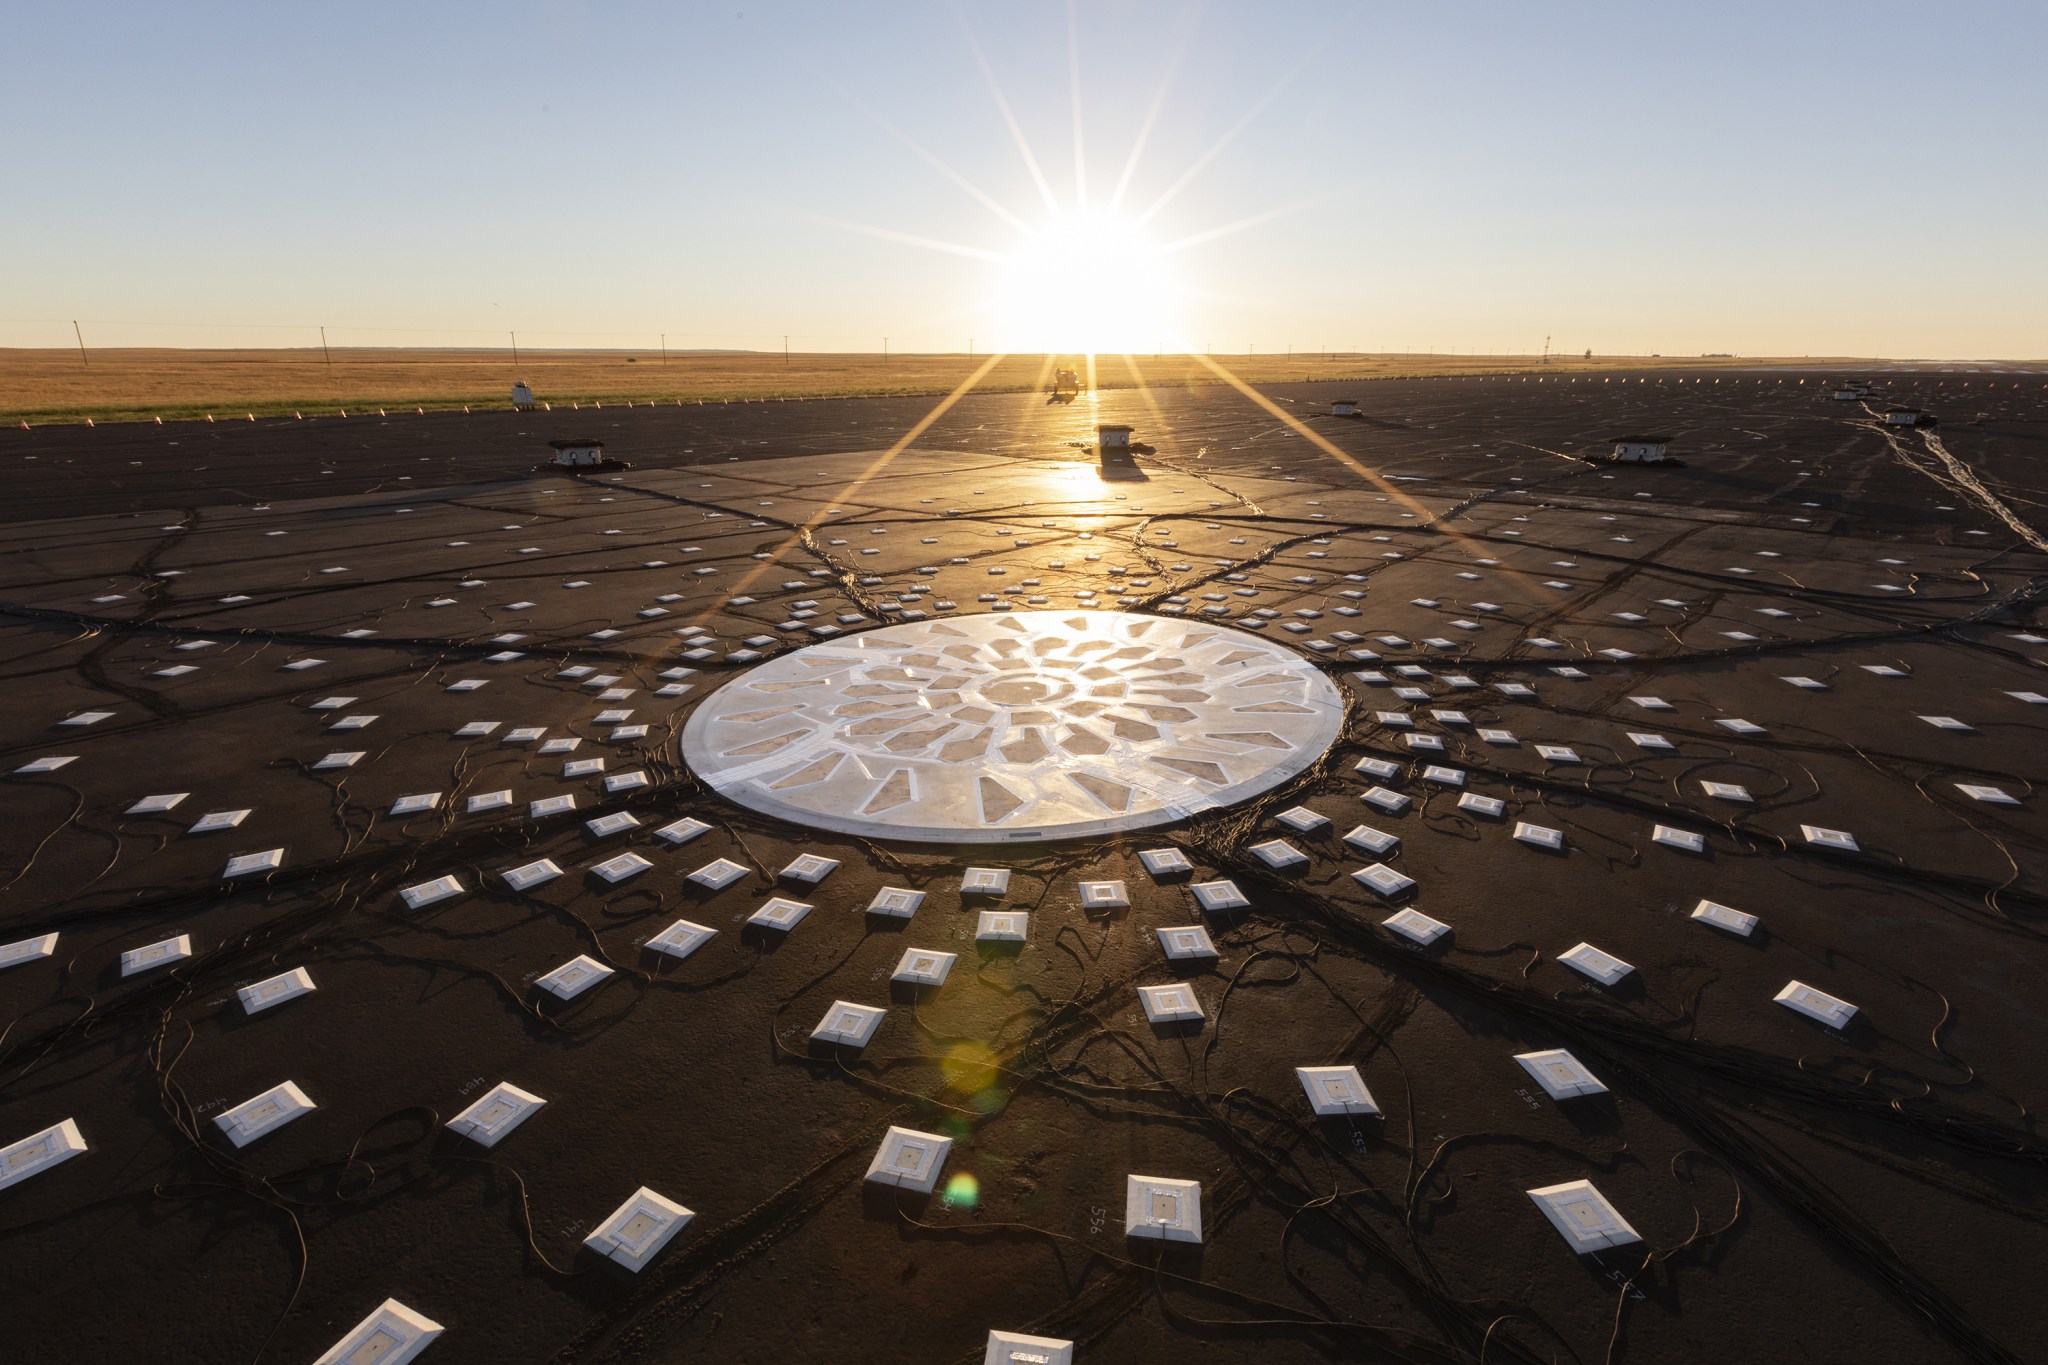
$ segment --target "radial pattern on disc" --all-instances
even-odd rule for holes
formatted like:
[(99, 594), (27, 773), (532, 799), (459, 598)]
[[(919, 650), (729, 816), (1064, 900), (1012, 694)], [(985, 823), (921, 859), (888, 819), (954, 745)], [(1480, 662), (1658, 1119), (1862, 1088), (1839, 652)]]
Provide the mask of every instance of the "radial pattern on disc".
[(1142, 828), (1245, 800), (1302, 772), (1323, 753), (1341, 730), (1345, 703), (1331, 680), (1292, 650), (1230, 626), (1131, 614), (1080, 610), (998, 613), (900, 624), (792, 651), (725, 684), (694, 711), (681, 737), (682, 758), (707, 783), (740, 805), (810, 827), (879, 838), (948, 843), (1023, 843)]

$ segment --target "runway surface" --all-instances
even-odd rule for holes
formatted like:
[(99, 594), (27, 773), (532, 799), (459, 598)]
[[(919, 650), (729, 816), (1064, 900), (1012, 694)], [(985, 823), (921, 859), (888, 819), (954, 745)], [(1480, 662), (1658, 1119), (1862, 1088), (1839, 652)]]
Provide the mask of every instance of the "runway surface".
[[(0, 631), (8, 683), (0, 946), (56, 932), (53, 952), (0, 970), (0, 1147), (72, 1119), (88, 1150), (0, 1188), (7, 1335), (32, 1359), (313, 1360), (388, 1296), (446, 1326), (426, 1361), (977, 1361), (991, 1327), (1075, 1340), (1078, 1361), (2042, 1360), (2031, 1286), (2048, 1243), (2043, 1012), (2048, 684), (2048, 394), (2039, 375), (1895, 373), (1865, 402), (1836, 402), (1811, 374), (1442, 380), (1110, 393), (1066, 407), (1023, 396), (859, 400), (0, 432)], [(805, 829), (718, 798), (678, 752), (692, 708), (766, 659), (902, 621), (1077, 608), (1233, 626), (1298, 653), (1346, 696), (1340, 739), (1280, 787), (1157, 829), (1042, 843), (897, 843)], [(696, 1214), (637, 1274), (583, 1250), (583, 1239), (642, 1185)], [(1643, 1240), (1580, 1257), (1524, 1191), (1589, 1179)], [(1204, 1241), (1186, 1246), (1125, 1235), (1127, 1174), (1199, 1181)], [(929, 1197), (862, 1179), (890, 1125), (952, 1137), (943, 1179)], [(1293, 1068), (1355, 1064), (1381, 1115), (1316, 1118)], [(547, 1103), (488, 1149), (446, 1124), (502, 1081)], [(215, 1119), (288, 1079), (317, 1107), (239, 1148)], [(551, 438), (593, 434), (634, 468), (587, 477), (533, 471)], [(1097, 422), (1129, 422), (1152, 447), (1136, 477), (1105, 478), (1086, 447)], [(1607, 1089), (1554, 1101), (1513, 1058), (1565, 1048)], [(1608, 437), (1671, 433), (1678, 469), (1598, 464)], [(863, 1048), (810, 1038), (839, 1000), (888, 1010)], [(1139, 987), (1187, 983), (1201, 1019), (1148, 1024)], [(236, 990), (303, 967), (317, 989), (253, 1014)], [(1856, 1007), (1834, 1028), (1773, 1000), (1797, 981)], [(890, 981), (907, 948), (959, 955), (938, 988)], [(582, 954), (612, 974), (568, 1001), (536, 983)], [(120, 954), (184, 935), (190, 957), (122, 977)], [(1632, 968), (1608, 987), (1559, 960), (1583, 942)], [(1169, 960), (1158, 929), (1204, 925), (1217, 957)], [(1404, 905), (1451, 927), (1422, 948), (1382, 924)], [(717, 932), (681, 959), (647, 947), (680, 919)], [(1021, 944), (976, 940), (986, 909), (1029, 915)], [(1250, 905), (1209, 914), (1189, 887), (1226, 878)], [(1703, 900), (1758, 918), (1745, 938), (1692, 917)], [(814, 907), (787, 931), (749, 922), (778, 896)], [(865, 912), (887, 886), (925, 893), (908, 919)], [(1351, 875), (1377, 863), (1416, 883), (1384, 897)], [(969, 867), (1010, 870), (999, 899), (962, 888)], [(1177, 848), (1191, 870), (1155, 878), (1138, 854)], [(1939, 426), (1886, 429), (1890, 405), (1926, 408)], [(1081, 883), (1113, 880), (1128, 906), (1085, 905)], [(803, 854), (837, 861), (820, 882), (784, 875)], [(515, 889), (504, 874), (546, 860), (561, 874)], [(715, 891), (689, 875), (725, 859), (741, 873)], [(1304, 856), (1278, 869), (1251, 849), (1277, 839)]]

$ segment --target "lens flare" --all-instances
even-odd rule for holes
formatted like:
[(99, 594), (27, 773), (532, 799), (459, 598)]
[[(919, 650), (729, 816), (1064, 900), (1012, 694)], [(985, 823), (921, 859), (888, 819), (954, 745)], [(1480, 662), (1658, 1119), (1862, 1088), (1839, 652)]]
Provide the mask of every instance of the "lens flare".
[(987, 1089), (995, 1083), (998, 1075), (998, 1059), (995, 1053), (983, 1044), (969, 1041), (951, 1045), (940, 1058), (941, 1069), (948, 1085), (956, 1091), (971, 1094)]
[(972, 1174), (960, 1173), (948, 1178), (943, 1199), (944, 1206), (969, 1209), (977, 1208), (979, 1196), (979, 1182)]

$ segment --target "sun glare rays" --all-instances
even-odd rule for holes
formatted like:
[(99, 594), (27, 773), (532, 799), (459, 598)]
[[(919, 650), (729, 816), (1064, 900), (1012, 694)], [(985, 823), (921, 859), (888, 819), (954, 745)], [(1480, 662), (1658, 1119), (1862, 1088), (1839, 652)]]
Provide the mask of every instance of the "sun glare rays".
[[(1000, 313), (992, 353), (838, 494), (838, 502), (850, 499), (987, 376), (1008, 353), (1041, 355), (1040, 389), (1062, 356), (1080, 356), (1091, 391), (1097, 386), (1098, 357), (1119, 356), (1158, 424), (1164, 422), (1136, 356), (1168, 348), (1190, 356), (1319, 450), (1408, 508), (1422, 510), (1413, 500), (1190, 343), (1185, 307), (1189, 299), (1215, 296), (1181, 278), (1174, 258), (1193, 248), (1254, 229), (1321, 201), (1314, 198), (1190, 230), (1162, 243), (1147, 229), (1287, 87), (1308, 59), (1283, 75), (1139, 212), (1123, 210), (1161, 116), (1186, 44), (1186, 33), (1165, 66), (1107, 202), (1090, 203), (1078, 3), (1067, 5), (1068, 112), (1071, 124), (1073, 184), (1071, 203), (1062, 203), (979, 42), (968, 29), (963, 37), (1042, 205), (1042, 214), (1013, 209), (855, 97), (852, 101), (920, 159), (1002, 221), (1016, 236), (1001, 246), (979, 246), (868, 224), (824, 218), (846, 230), (916, 248), (983, 262), (996, 268), (989, 299)], [(783, 549), (794, 547), (813, 528), (805, 527)]]
[(1164, 338), (1189, 332), (1186, 302), (1197, 296), (1172, 258), (1191, 249), (1262, 225), (1297, 210), (1295, 206), (1267, 210), (1225, 223), (1196, 227), (1164, 242), (1149, 227), (1284, 90), (1300, 68), (1287, 72), (1137, 213), (1125, 209), (1161, 118), (1192, 29), (1184, 26), (1168, 56), (1108, 199), (1090, 195), (1088, 131), (1084, 116), (1082, 16), (1077, 2), (1066, 6), (1067, 106), (1071, 140), (1072, 185), (1069, 197), (1060, 196), (983, 48), (962, 17), (963, 40), (1042, 205), (1036, 212), (1013, 207), (849, 92), (848, 99), (956, 188), (1002, 220), (1012, 238), (984, 246), (871, 224), (827, 219), (846, 230), (903, 245), (984, 262), (995, 267), (989, 296), (997, 316), (980, 330), (991, 334), (992, 349), (1084, 356), (1091, 370), (1095, 354), (1157, 352)]
[(1078, 0), (1067, 0), (1069, 91), (1071, 114), (1075, 184), (1075, 201), (1078, 209), (1085, 211), (1088, 201), (1080, 60)]
[[(989, 356), (962, 382), (942, 398), (902, 436), (834, 494), (830, 501), (834, 504), (854, 501), (867, 484), (884, 472), (894, 460), (1008, 356), (1004, 352)], [(798, 546), (824, 522), (828, 512), (821, 510), (814, 514), (729, 591), (717, 610), (723, 611), (733, 598), (747, 594), (754, 584), (781, 565), (785, 552)]]
[(1029, 225), (1021, 217), (861, 99), (849, 92), (842, 90), (842, 94), (872, 120), (956, 186), (1019, 232), (1029, 231)]
[(1158, 249), (1161, 255), (1169, 256), (1196, 246), (1222, 239), (1236, 234), (1295, 214), (1328, 201), (1329, 196), (1315, 196), (1310, 198), (1279, 206), (1223, 224), (1200, 230), (1161, 245)]
[[(1318, 450), (1385, 494), (1391, 502), (1414, 513), (1423, 526), (1441, 533), (1476, 560), (1486, 557), (1484, 547), (1453, 529), (1441, 519), (1435, 511), (1410, 496), (1388, 479), (1338, 447), (1295, 415), (1266, 396), (1213, 358), (1199, 353), (1189, 352), (1196, 361)], [(1526, 587), (1534, 577), (1521, 570), (1507, 569), (1509, 576)]]
[(1182, 35), (1171, 56), (1163, 66), (1159, 82), (1127, 156), (1124, 167), (1109, 201), (1109, 212), (1113, 215), (1118, 213), (1161, 113), (1192, 35), (1192, 25), (1184, 25)]
[(1006, 266), (1015, 258), (1011, 255), (988, 248), (927, 237), (878, 226), (834, 218), (827, 215), (813, 215), (817, 220), (845, 230), (878, 239), (916, 247), (944, 254), (955, 255)]
[(1184, 191), (1227, 147), (1248, 126), (1281, 94), (1307, 64), (1309, 57), (1288, 71), (1206, 150), (1195, 159), (1169, 187), (1135, 218), (1140, 225), (1148, 222)]
[(1058, 200), (1031, 150), (1029, 142), (1003, 94), (994, 72), (976, 40), (969, 33), (967, 41), (996, 105), (1029, 172), (1042, 197), (1047, 210), (1056, 213), (1059, 209)]

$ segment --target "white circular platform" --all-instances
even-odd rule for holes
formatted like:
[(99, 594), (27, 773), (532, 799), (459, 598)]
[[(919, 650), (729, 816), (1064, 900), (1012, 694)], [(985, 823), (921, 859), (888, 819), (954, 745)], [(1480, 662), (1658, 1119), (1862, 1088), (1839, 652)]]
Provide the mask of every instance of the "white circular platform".
[(808, 827), (879, 838), (927, 842), (1034, 842), (1148, 827), (1242, 801), (1298, 775), (1320, 756), (1341, 731), (1345, 702), (1335, 684), (1295, 652), (1237, 628), (1112, 611), (1046, 611), (983, 614), (894, 625), (804, 648), (768, 661), (723, 686), (697, 706), (681, 735), (682, 758), (709, 785), (743, 806)]

